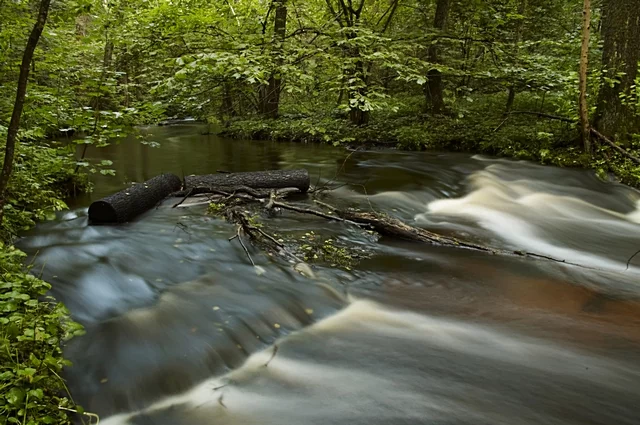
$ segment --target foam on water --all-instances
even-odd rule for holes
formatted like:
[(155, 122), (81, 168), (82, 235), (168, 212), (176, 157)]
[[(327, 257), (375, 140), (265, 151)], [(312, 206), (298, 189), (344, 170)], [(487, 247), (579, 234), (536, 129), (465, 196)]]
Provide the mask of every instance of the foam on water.
[[(187, 392), (158, 402), (142, 412), (114, 416), (101, 423), (109, 425), (126, 425), (150, 422), (191, 424), (376, 423), (486, 423), (532, 424), (547, 423), (580, 423), (562, 421), (559, 404), (567, 411), (583, 409), (587, 418), (593, 407), (608, 415), (605, 406), (589, 406), (602, 393), (627, 394), (624, 398), (639, 399), (631, 393), (640, 381), (639, 372), (628, 365), (553, 345), (547, 342), (506, 333), (484, 326), (406, 312), (393, 311), (371, 301), (355, 301), (349, 307), (307, 328), (276, 341), (276, 345), (250, 356), (242, 366), (224, 376), (208, 380)], [(519, 394), (498, 394), (490, 381), (484, 379), (496, 369), (504, 371), (498, 381), (519, 386)], [(570, 402), (562, 398), (580, 392), (582, 388), (591, 388)], [(517, 382), (520, 378), (508, 376), (515, 370), (532, 381)], [(534, 390), (541, 381), (546, 381), (549, 392)], [(618, 423), (631, 423), (632, 418), (620, 414)], [(475, 364), (479, 367), (462, 367), (461, 359)], [(460, 381), (458, 375), (465, 375), (466, 383)], [(348, 355), (336, 350), (351, 349)]]
[[(585, 200), (590, 194), (583, 188), (578, 187), (573, 190), (563, 185), (523, 178), (508, 181), (502, 164), (491, 164), (484, 170), (472, 174), (469, 179), (470, 193), (460, 198), (433, 201), (427, 205), (427, 212), (415, 216), (416, 221), (427, 223), (433, 220), (435, 216), (457, 217), (471, 219), (481, 226), (497, 235), (513, 248), (551, 256), (561, 260), (612, 271), (625, 271), (627, 259), (638, 249), (637, 241), (640, 237), (640, 201), (637, 194), (629, 190), (630, 196), (636, 195), (635, 209), (629, 212), (622, 212), (600, 206)], [(591, 197), (596, 198), (598, 194), (591, 192)], [(614, 239), (616, 246), (611, 246)], [(634, 272), (640, 271), (632, 267)]]

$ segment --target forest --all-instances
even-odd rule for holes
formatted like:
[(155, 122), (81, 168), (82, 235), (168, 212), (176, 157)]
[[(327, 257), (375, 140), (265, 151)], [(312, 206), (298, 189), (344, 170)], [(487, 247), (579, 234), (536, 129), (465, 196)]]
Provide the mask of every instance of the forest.
[(4, 152), (0, 186), (0, 219), (3, 244), (0, 253), (0, 325), (0, 424), (70, 423), (72, 412), (83, 412), (72, 400), (60, 375), (67, 362), (62, 358), (61, 342), (82, 332), (81, 326), (71, 321), (64, 306), (43, 298), (51, 286), (29, 273), (24, 254), (11, 245), (21, 232), (67, 208), (64, 200), (91, 189), (92, 175), (116, 175), (111, 161), (86, 157), (87, 146), (105, 147), (133, 134), (152, 147), (156, 142), (138, 127), (188, 118), (207, 123), (210, 131), (230, 138), (321, 143), (350, 149), (373, 148), (467, 152), (534, 161), (542, 164), (590, 169), (601, 179), (640, 187), (640, 6), (633, 0), (0, 0), (0, 136)]

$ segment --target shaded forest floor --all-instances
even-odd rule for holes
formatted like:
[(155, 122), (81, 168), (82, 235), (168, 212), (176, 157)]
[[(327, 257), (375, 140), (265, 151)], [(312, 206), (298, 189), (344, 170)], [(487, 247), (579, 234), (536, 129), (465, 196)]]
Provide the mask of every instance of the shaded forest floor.
[[(325, 143), (353, 148), (364, 147), (383, 147), (407, 150), (432, 150), (477, 153), (532, 161), (547, 165), (592, 169), (601, 179), (618, 181), (634, 187), (640, 187), (640, 166), (609, 147), (596, 145), (593, 155), (584, 154), (578, 140), (577, 127), (572, 123), (533, 114), (559, 115), (552, 105), (546, 108), (529, 98), (515, 103), (512, 114), (504, 115), (504, 96), (483, 97), (476, 101), (465, 100), (464, 104), (452, 105), (447, 115), (434, 116), (419, 111), (419, 98), (393, 112), (375, 111), (368, 125), (359, 127), (351, 124), (344, 115), (336, 112), (312, 112), (286, 111), (277, 119), (265, 119), (259, 116), (236, 118), (229, 120), (221, 135), (233, 138), (302, 142), (307, 143)], [(640, 140), (627, 147), (633, 151), (640, 148)]]

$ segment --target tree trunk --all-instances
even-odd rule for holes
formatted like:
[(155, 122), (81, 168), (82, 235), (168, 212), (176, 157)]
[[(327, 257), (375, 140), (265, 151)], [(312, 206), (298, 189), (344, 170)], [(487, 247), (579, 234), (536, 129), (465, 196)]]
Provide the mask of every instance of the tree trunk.
[(35, 50), (47, 20), (51, 0), (41, 0), (37, 18), (29, 37), (24, 51), (19, 76), (15, 102), (7, 134), (7, 138), (4, 161), (2, 171), (0, 175), (0, 225), (2, 222), (6, 200), (6, 191), (12, 173), (16, 142), (25, 100), (26, 92), (30, 70), (30, 65), (32, 61)]
[(579, 104), (580, 132), (585, 152), (591, 152), (591, 144), (589, 126), (588, 108), (587, 99), (587, 82), (588, 60), (591, 19), (591, 7), (590, 0), (584, 0), (583, 15), (583, 21), (582, 40), (579, 75)]
[(103, 62), (103, 72), (109, 70), (111, 67), (113, 59), (113, 52), (114, 46), (113, 42), (109, 39), (109, 35), (107, 33), (107, 39), (105, 43)]
[(232, 117), (237, 115), (234, 106), (233, 98), (232, 89), (231, 83), (225, 81), (222, 86), (222, 101), (220, 113), (221, 117), (230, 116)]
[[(266, 86), (261, 87), (260, 96), (260, 112), (270, 118), (277, 118), (279, 114), (279, 105), (281, 89), (281, 78), (278, 72), (272, 73)], [(286, 0), (274, 0), (275, 9), (274, 30), (274, 54), (277, 55), (276, 64), (281, 66), (282, 62), (280, 57), (282, 53), (282, 48), (286, 35), (287, 13)]]
[[(428, 71), (427, 76), (428, 83), (425, 87), (425, 94), (427, 103), (434, 114), (440, 114), (445, 111), (444, 94), (442, 75), (440, 71), (434, 68)], [(437, 3), (434, 21), (434, 28), (441, 32), (446, 31), (447, 26), (447, 22), (450, 6), (450, 0), (438, 0)], [(428, 59), (431, 64), (440, 64), (438, 43), (432, 43), (428, 50)]]
[[(525, 20), (524, 17), (526, 11), (527, 5), (527, 0), (521, 0), (518, 9), (518, 13), (521, 17), (519, 22), (516, 28), (515, 35), (515, 46), (514, 51), (517, 60), (519, 48), (519, 44), (522, 39), (522, 34)], [(515, 83), (513, 83), (509, 89), (507, 102), (505, 110), (507, 114), (511, 112), (514, 104), (516, 91)]]
[(611, 139), (624, 140), (632, 133), (640, 131), (640, 120), (634, 112), (635, 106), (637, 100), (634, 95), (635, 85), (635, 80), (638, 75), (638, 63), (640, 59), (640, 6), (637, 0), (605, 0), (603, 6), (602, 36), (604, 41), (603, 52), (603, 79), (600, 90), (595, 124), (600, 132)]

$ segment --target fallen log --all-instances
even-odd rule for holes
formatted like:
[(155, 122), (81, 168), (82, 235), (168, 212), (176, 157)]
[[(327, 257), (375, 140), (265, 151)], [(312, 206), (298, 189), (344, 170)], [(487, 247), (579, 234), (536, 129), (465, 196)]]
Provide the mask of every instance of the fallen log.
[(278, 170), (254, 172), (220, 174), (200, 175), (187, 176), (185, 179), (185, 190), (196, 188), (209, 188), (233, 192), (235, 188), (268, 189), (296, 188), (302, 192), (307, 192), (310, 186), (310, 177), (307, 169), (296, 169), (294, 170)]
[(88, 213), (90, 223), (95, 224), (124, 223), (129, 221), (152, 208), (172, 193), (180, 189), (182, 185), (180, 178), (173, 174), (162, 174), (142, 183), (135, 184), (128, 188), (100, 200), (94, 202), (90, 205)]

